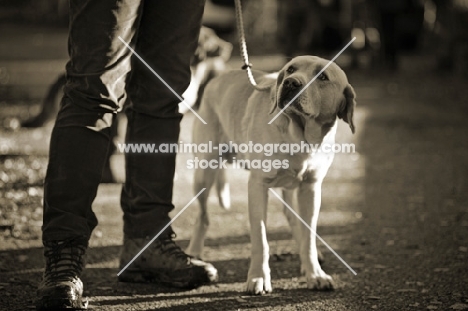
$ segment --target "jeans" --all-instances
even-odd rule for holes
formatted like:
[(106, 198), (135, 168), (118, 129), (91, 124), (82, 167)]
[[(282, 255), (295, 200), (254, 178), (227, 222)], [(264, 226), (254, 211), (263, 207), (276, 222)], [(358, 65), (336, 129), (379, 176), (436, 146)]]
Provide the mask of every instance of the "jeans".
[[(51, 136), (50, 153), (44, 188), (43, 240), (61, 240), (79, 237), (89, 238), (98, 221), (91, 207), (96, 194), (110, 144), (111, 125), (128, 96), (132, 104), (126, 110), (128, 118), (126, 143), (177, 143), (181, 116), (178, 110), (179, 99), (135, 57), (119, 38), (133, 46), (135, 50), (180, 96), (190, 84), (190, 59), (196, 49), (205, 0), (70, 0), (69, 59), (66, 67), (67, 81), (59, 113)], [(121, 193), (121, 204), (124, 214), (124, 235), (131, 238), (154, 236), (170, 219), (168, 213), (173, 209), (172, 192), (175, 167), (175, 154), (126, 154), (126, 180)]]

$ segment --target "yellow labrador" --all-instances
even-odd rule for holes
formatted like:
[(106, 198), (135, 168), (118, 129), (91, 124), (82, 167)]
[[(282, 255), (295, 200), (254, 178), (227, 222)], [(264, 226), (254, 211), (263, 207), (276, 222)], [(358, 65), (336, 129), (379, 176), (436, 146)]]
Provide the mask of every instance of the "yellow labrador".
[[(334, 144), (338, 118), (343, 119), (354, 133), (353, 115), (355, 104), (355, 93), (345, 74), (334, 62), (277, 117), (272, 123), (268, 124), (308, 83), (316, 75), (328, 64), (327, 60), (312, 56), (301, 56), (293, 59), (277, 74), (253, 73), (260, 85), (269, 86), (269, 91), (263, 92), (254, 90), (249, 83), (243, 71), (232, 71), (214, 79), (207, 86), (199, 112), (200, 116), (208, 122), (207, 126), (197, 121), (194, 126), (193, 143), (204, 144), (211, 141), (214, 146), (231, 142), (238, 144), (302, 144)], [(248, 201), (251, 232), (251, 259), (247, 282), (247, 292), (254, 294), (263, 294), (272, 290), (269, 264), (269, 248), (266, 236), (268, 188), (279, 187), (283, 189), (283, 197), (288, 206), (293, 206), (293, 197), (297, 194), (297, 206), (293, 207), (301, 217), (315, 232), (321, 203), (321, 184), (333, 159), (333, 153), (301, 151), (293, 154), (277, 152), (268, 156), (264, 153), (250, 152), (236, 155), (237, 159), (260, 160), (280, 160), (281, 166), (276, 165), (269, 170), (251, 166), (248, 184)], [(285, 213), (292, 228), (293, 235), (299, 246), (302, 273), (306, 276), (308, 288), (323, 290), (333, 289), (334, 285), (331, 277), (323, 271), (319, 263), (315, 234), (300, 222), (286, 207)], [(229, 190), (223, 169), (199, 169), (195, 171), (194, 189), (196, 194), (203, 188), (209, 189), (216, 182), (221, 205), (225, 207), (229, 206)], [(201, 209), (195, 226), (194, 233), (187, 252), (194, 256), (200, 256), (206, 231), (209, 225), (207, 210), (208, 191), (204, 191), (198, 198)], [(215, 160), (219, 158), (218, 149), (211, 153), (195, 153), (199, 160)], [(232, 159), (233, 153), (223, 153), (224, 158)]]

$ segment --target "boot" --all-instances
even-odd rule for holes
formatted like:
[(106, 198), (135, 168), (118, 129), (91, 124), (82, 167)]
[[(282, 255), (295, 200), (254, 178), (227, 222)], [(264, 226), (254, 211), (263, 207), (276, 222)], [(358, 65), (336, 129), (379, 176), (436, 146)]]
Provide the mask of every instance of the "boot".
[(46, 265), (42, 280), (37, 291), (37, 297), (36, 310), (83, 310), (87, 308), (88, 301), (82, 298), (83, 290), (83, 285), (80, 276), (85, 265), (85, 254), (87, 246), (87, 241), (78, 239), (71, 239), (63, 241), (44, 241), (44, 253)]
[[(217, 281), (218, 276), (216, 268), (212, 265), (201, 260), (192, 257), (184, 253), (182, 249), (173, 241), (176, 235), (172, 233), (158, 238), (127, 268), (119, 276), (119, 281), (124, 282), (150, 282), (159, 283), (180, 288), (195, 288), (208, 283)], [(121, 269), (125, 266), (149, 243), (150, 239), (135, 239), (125, 238), (123, 249), (120, 260), (120, 265)]]

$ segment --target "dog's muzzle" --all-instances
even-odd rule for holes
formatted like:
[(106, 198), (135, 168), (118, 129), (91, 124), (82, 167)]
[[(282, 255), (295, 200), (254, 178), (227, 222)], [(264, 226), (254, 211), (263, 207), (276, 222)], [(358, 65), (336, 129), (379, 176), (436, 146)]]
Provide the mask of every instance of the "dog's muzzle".
[[(288, 105), (291, 100), (302, 90), (304, 86), (302, 82), (295, 78), (290, 77), (285, 79), (283, 83), (281, 93), (280, 100), (278, 105), (281, 109)], [(310, 114), (305, 112), (301, 104), (301, 98), (297, 97), (289, 106), (296, 113), (301, 115), (310, 116)]]
[(280, 100), (278, 104), (280, 108), (284, 108), (300, 91), (303, 85), (302, 82), (295, 78), (288, 78), (283, 81), (280, 97)]

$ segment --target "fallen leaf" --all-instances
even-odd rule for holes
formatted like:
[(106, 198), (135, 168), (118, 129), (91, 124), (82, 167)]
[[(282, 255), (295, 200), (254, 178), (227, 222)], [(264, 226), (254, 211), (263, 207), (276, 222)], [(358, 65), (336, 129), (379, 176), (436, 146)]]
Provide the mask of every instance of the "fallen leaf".
[(382, 297), (374, 296), (368, 296), (367, 299), (372, 300), (380, 300), (381, 298)]

